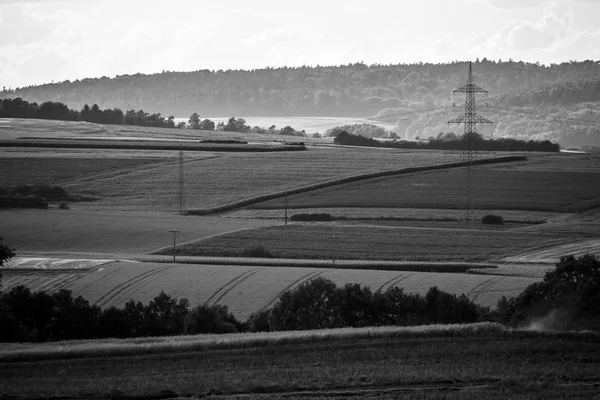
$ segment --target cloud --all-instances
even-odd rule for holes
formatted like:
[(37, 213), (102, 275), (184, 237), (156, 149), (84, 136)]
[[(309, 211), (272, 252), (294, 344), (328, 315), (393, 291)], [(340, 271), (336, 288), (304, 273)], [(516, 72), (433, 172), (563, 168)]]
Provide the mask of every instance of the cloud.
[(563, 4), (582, 3), (587, 3), (594, 4), (598, 2), (598, 0), (490, 0), (490, 4), (495, 7), (500, 8), (508, 9), (523, 8), (529, 8), (558, 2)]

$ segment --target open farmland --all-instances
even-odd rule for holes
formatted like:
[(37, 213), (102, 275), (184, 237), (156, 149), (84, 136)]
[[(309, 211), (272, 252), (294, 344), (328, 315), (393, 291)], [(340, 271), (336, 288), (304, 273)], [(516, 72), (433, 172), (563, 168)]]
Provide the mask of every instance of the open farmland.
[[(184, 192), (186, 209), (205, 209), (275, 192), (279, 192), (306, 185), (366, 173), (420, 166), (434, 165), (459, 161), (459, 154), (439, 152), (417, 152), (364, 149), (311, 148), (304, 152), (268, 153), (220, 154), (216, 157), (199, 159), (186, 157), (184, 166), (185, 182)], [(64, 180), (63, 185), (69, 192), (102, 197), (98, 202), (77, 205), (90, 209), (131, 210), (172, 210), (177, 201), (179, 168), (177, 163), (163, 163), (136, 169), (88, 175), (80, 179)]]
[[(63, 358), (55, 349), (56, 357), (44, 360), (5, 361), (0, 363), (0, 392), (10, 398), (75, 398), (79, 399), (120, 398), (297, 399), (327, 398), (334, 399), (449, 399), (489, 400), (538, 398), (567, 399), (597, 399), (597, 388), (600, 371), (600, 354), (597, 334), (548, 334), (532, 332), (513, 332), (467, 326), (466, 333), (456, 327), (447, 330), (423, 329), (422, 335), (399, 331), (398, 335), (357, 337), (350, 332), (328, 331), (321, 340), (318, 332), (287, 332), (281, 341), (268, 339), (276, 334), (261, 335), (266, 339), (253, 346), (220, 346), (154, 354), (134, 354), (120, 357), (102, 356), (103, 343), (98, 346), (100, 356), (84, 358)], [(92, 344), (81, 342), (59, 342), (55, 344), (20, 345), (41, 353), (51, 346), (67, 349)], [(126, 346), (130, 341), (113, 341), (115, 346)], [(301, 335), (314, 336), (314, 340), (302, 341)], [(184, 350), (188, 338), (171, 338), (182, 341)], [(148, 348), (155, 343), (142, 343), (138, 347)], [(238, 337), (225, 334), (224, 342)], [(189, 339), (200, 341), (200, 336)]]
[(176, 229), (181, 231), (177, 239), (180, 243), (225, 232), (267, 225), (266, 221), (221, 219), (217, 217), (191, 217), (163, 214), (133, 213), (50, 209), (46, 210), (22, 210), (14, 209), (1, 212), (2, 224), (2, 232), (5, 242), (22, 252), (93, 252), (113, 254), (148, 252), (172, 244), (172, 234), (167, 230)]
[[(567, 154), (541, 157), (531, 157), (528, 161), (504, 165), (478, 167), (473, 174), (474, 200), (478, 208), (489, 209), (511, 209), (565, 212), (578, 211), (600, 205), (600, 156)], [(458, 209), (465, 205), (465, 195), (466, 176), (463, 169), (447, 169), (449, 170), (421, 172), (399, 176), (382, 177), (325, 188), (290, 196), (287, 203), (297, 208), (328, 207), (362, 207), (451, 208)], [(283, 208), (282, 199), (276, 199), (254, 206), (258, 208)]]
[(90, 135), (97, 136), (111, 136), (111, 133), (103, 126), (95, 123), (51, 120), (25, 119), (16, 119), (0, 118), (0, 139), (15, 139), (23, 137), (31, 137), (31, 136), (48, 138), (59, 137), (67, 137), (86, 136)]
[(555, 246), (570, 241), (559, 236), (540, 234), (522, 233), (511, 231), (424, 228), (405, 228), (347, 225), (335, 224), (299, 224), (268, 227), (229, 233), (178, 246), (178, 254), (187, 255), (213, 255), (232, 256), (237, 255), (240, 249), (261, 245), (278, 258), (331, 259), (335, 257), (341, 259), (428, 261), (478, 261), (494, 259), (534, 248)]
[(33, 290), (56, 291), (62, 289), (72, 290), (74, 295), (81, 295), (92, 303), (105, 307), (113, 306), (122, 307), (130, 298), (147, 303), (162, 291), (179, 298), (185, 297), (194, 305), (203, 303), (227, 305), (238, 318), (245, 319), (253, 312), (272, 306), (283, 292), (305, 281), (318, 276), (330, 279), (339, 285), (358, 283), (368, 286), (375, 290), (396, 286), (403, 288), (407, 291), (425, 294), (430, 287), (435, 286), (442, 290), (459, 295), (463, 293), (479, 304), (494, 307), (501, 296), (515, 296), (537, 279), (533, 278), (449, 273), (329, 269), (322, 268), (270, 267), (176, 264), (141, 262), (113, 262), (91, 267), (87, 269), (21, 270), (6, 268), (2, 271), (4, 288), (8, 290), (16, 285), (24, 284)]

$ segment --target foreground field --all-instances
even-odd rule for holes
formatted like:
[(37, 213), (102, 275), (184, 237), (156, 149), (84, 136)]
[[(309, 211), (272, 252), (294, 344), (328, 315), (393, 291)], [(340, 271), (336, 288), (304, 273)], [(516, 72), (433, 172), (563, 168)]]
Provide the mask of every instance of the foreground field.
[[(509, 209), (566, 212), (580, 211), (593, 207), (600, 206), (600, 187), (596, 184), (600, 179), (600, 156), (585, 154), (560, 154), (535, 157), (530, 157), (527, 161), (504, 165), (480, 167), (473, 172), (473, 199), (477, 207), (483, 209)], [(290, 196), (287, 203), (297, 208), (330, 207), (366, 207), (445, 208), (458, 209), (465, 206), (466, 175), (463, 169), (448, 169), (450, 170), (422, 172), (407, 175), (378, 178), (336, 186)], [(283, 208), (283, 203), (280, 198), (255, 206), (259, 208)]]
[(2, 223), (2, 232), (5, 242), (22, 252), (39, 252), (43, 253), (64, 252), (95, 252), (111, 254), (148, 252), (172, 244), (173, 236), (169, 229), (180, 229), (177, 239), (179, 243), (236, 230), (268, 225), (268, 221), (223, 219), (216, 217), (188, 217), (175, 215), (135, 212), (88, 211), (51, 209), (47, 210), (6, 210), (0, 212)]
[(297, 224), (285, 226), (277, 226), (234, 232), (179, 246), (178, 253), (183, 255), (234, 256), (242, 249), (261, 245), (278, 258), (353, 259), (423, 261), (481, 261), (499, 258), (534, 248), (550, 247), (572, 241), (556, 235), (530, 233), (510, 231), (393, 227), (345, 225), (341, 223)]
[(600, 350), (597, 336), (520, 333), (485, 333), (481, 334), (454, 335), (449, 334), (414, 336), (351, 338), (328, 336), (324, 339), (305, 343), (287, 342), (249, 347), (135, 356), (70, 359), (58, 359), (42, 361), (0, 362), (0, 393), (13, 398), (73, 398), (84, 399), (112, 397), (211, 398), (271, 399), (276, 398), (354, 398), (485, 399), (530, 398), (583, 399), (597, 398), (597, 386), (600, 379)]
[(536, 282), (536, 278), (446, 273), (412, 272), (261, 266), (207, 265), (154, 263), (148, 262), (113, 262), (76, 270), (72, 266), (67, 270), (56, 269), (48, 270), (16, 270), (8, 268), (3, 270), (3, 287), (7, 290), (22, 283), (31, 289), (53, 291), (68, 289), (102, 307), (116, 306), (121, 307), (131, 298), (146, 303), (162, 291), (179, 298), (186, 297), (192, 305), (205, 303), (226, 305), (240, 319), (244, 320), (253, 312), (272, 306), (283, 292), (317, 276), (333, 280), (338, 285), (349, 283), (358, 283), (369, 286), (374, 291), (397, 285), (409, 292), (425, 294), (430, 287), (437, 286), (442, 290), (459, 295), (463, 293), (477, 303), (494, 308), (501, 296), (515, 296), (531, 283)]

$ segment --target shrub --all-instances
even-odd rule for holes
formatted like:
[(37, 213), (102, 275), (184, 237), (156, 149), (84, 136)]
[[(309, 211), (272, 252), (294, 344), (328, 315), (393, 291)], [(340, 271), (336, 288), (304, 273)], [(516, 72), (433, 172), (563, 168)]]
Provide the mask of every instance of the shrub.
[(600, 259), (594, 255), (587, 254), (577, 258), (572, 255), (562, 257), (554, 270), (545, 274), (543, 281), (534, 283), (515, 298), (502, 298), (498, 304), (498, 319), (502, 322), (509, 323), (514, 326), (528, 326), (532, 328), (551, 329), (600, 329)]
[(265, 258), (273, 258), (274, 256), (267, 250), (261, 245), (257, 245), (245, 249), (240, 252), (239, 256), (242, 257)]
[(332, 221), (333, 219), (331, 215), (332, 214), (324, 213), (303, 213), (299, 214), (295, 214), (291, 216), (290, 220), (295, 221)]
[(12, 196), (8, 195), (0, 195), (0, 208), (10, 208), (15, 206), (15, 203)]
[(261, 310), (263, 311), (258, 311), (251, 314), (246, 322), (247, 327), (249, 332), (265, 332), (270, 331), (269, 321), (271, 312), (268, 310)]
[(488, 214), (489, 215), (485, 215), (482, 219), (482, 224), (489, 224), (500, 225), (504, 223), (502, 216), (498, 215)]
[(239, 331), (243, 331), (243, 324), (239, 321), (228, 311), (228, 307), (223, 305), (213, 305), (203, 304), (192, 309), (186, 316), (184, 322), (185, 330), (185, 334), (215, 333), (234, 333)]
[(57, 186), (41, 185), (37, 185), (31, 190), (32, 194), (42, 197), (49, 201), (59, 201), (69, 194), (62, 188)]
[(48, 208), (48, 204), (45, 198), (35, 195), (28, 195), (24, 196), (17, 196), (12, 199), (15, 201), (17, 207), (24, 208), (41, 208), (46, 209)]
[(63, 201), (62, 200), (59, 204), (59, 209), (70, 209), (70, 207), (68, 203), (69, 202)]

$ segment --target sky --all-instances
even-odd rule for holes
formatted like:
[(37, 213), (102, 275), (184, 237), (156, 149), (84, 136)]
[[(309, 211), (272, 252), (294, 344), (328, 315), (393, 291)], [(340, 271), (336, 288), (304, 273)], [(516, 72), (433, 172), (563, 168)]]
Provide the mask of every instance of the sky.
[(549, 64), (573, 60), (600, 59), (600, 0), (305, 0), (297, 1), (251, 0), (0, 0), (0, 87), (13, 88), (82, 78), (168, 71), (191, 71), (203, 69), (252, 69), (270, 66), (335, 65), (362, 62), (369, 64), (464, 61), (478, 58), (519, 60)]

